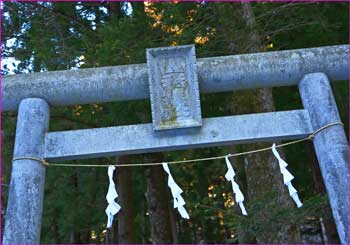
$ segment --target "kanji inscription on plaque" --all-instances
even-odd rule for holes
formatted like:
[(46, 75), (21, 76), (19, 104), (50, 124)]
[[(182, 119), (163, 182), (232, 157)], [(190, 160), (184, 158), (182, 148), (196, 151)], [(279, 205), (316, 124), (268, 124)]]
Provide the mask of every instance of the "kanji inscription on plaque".
[(202, 125), (201, 111), (200, 106), (198, 81), (196, 67), (195, 49), (194, 45), (181, 46), (162, 48), (147, 49), (147, 59), (149, 78), (150, 92), (153, 126), (154, 130), (172, 129), (176, 128), (197, 127)]

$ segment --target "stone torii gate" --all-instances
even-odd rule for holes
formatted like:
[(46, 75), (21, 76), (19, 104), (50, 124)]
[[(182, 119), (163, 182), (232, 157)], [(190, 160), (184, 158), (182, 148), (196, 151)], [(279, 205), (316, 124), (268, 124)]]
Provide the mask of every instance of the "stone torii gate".
[[(167, 48), (147, 49), (147, 57), (148, 65), (144, 64), (37, 73), (9, 76), (4, 76), (2, 82), (2, 111), (18, 110), (14, 156), (3, 240), (3, 244), (31, 244), (40, 242), (40, 235), (45, 175), (45, 167), (33, 158), (55, 161), (174, 150), (233, 144), (299, 139), (307, 136), (328, 123), (341, 122), (329, 81), (345, 80), (349, 78), (348, 62), (349, 46), (345, 45), (219, 57), (195, 59), (194, 45)], [(153, 123), (57, 132), (48, 132), (50, 106), (58, 106), (128, 100), (144, 99), (151, 98)], [(321, 131), (315, 136), (313, 141), (340, 239), (343, 244), (349, 243), (349, 181), (348, 144), (343, 127), (338, 124)], [(304, 109), (287, 111), (201, 119), (199, 93), (206, 93), (291, 85), (298, 85)]]

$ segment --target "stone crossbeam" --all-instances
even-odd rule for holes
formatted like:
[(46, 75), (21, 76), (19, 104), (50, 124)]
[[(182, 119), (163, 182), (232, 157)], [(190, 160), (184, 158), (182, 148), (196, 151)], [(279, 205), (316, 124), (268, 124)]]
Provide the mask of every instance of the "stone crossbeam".
[[(315, 48), (257, 53), (197, 59), (197, 68), (200, 93), (208, 93), (257, 88), (296, 85), (305, 74), (323, 71), (331, 81), (348, 80), (348, 65), (349, 45), (340, 45)], [(145, 99), (149, 98), (148, 73), (146, 64), (130, 65), (73, 70), (2, 76), (2, 111), (17, 110), (20, 100), (31, 97), (44, 99), (52, 106), (59, 106), (117, 101)]]
[(274, 112), (210, 118), (204, 119), (202, 128), (188, 128), (172, 130), (158, 131), (154, 131), (151, 124), (143, 124), (79, 130), (55, 132), (50, 132), (45, 135), (45, 151), (44, 156), (46, 160), (57, 161), (118, 155), (125, 154), (133, 154), (177, 150), (224, 145), (250, 143), (261, 141), (273, 141), (303, 138), (313, 132), (308, 112), (305, 110), (293, 110), (295, 111)]

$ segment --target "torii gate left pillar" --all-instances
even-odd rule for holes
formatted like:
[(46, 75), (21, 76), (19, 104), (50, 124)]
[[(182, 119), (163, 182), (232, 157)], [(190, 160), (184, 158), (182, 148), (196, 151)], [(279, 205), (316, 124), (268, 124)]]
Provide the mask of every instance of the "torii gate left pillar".
[[(44, 187), (45, 177), (45, 168), (39, 161), (25, 159), (13, 161), (12, 172), (4, 232), (3, 244), (40, 244), (40, 239), (41, 221), (43, 206)], [(43, 159), (44, 153), (44, 144), (45, 134), (48, 130), (49, 122), (49, 106), (45, 100), (38, 98), (29, 98), (21, 101), (19, 106), (17, 124), (14, 152), (14, 158), (23, 157), (34, 157), (39, 159)]]

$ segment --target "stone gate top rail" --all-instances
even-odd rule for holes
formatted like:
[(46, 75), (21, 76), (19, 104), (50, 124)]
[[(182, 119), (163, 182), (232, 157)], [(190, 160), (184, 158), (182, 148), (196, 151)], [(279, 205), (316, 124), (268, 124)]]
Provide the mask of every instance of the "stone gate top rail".
[[(294, 85), (298, 83), (306, 73), (323, 72), (332, 80), (348, 80), (348, 65), (349, 45), (339, 45), (314, 48), (247, 54), (197, 59), (197, 68), (200, 91), (204, 93), (219, 92), (244, 89)], [(149, 98), (148, 75), (146, 64), (130, 65), (73, 70), (2, 76), (2, 107), (3, 111), (17, 110), (20, 101), (25, 98), (32, 97), (44, 98), (51, 106), (58, 106), (116, 101), (144, 99)]]

